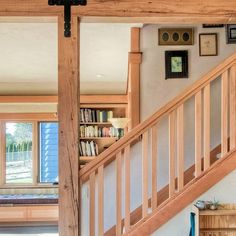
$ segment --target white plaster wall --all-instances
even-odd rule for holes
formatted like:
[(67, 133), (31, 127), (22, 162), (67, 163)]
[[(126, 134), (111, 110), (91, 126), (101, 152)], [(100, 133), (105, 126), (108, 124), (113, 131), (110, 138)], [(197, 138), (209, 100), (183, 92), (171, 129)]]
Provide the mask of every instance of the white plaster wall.
[(236, 203), (236, 170), (235, 170), (214, 186), (205, 193), (198, 198), (191, 204), (184, 209), (174, 217), (168, 222), (162, 226), (162, 227), (152, 234), (152, 236), (187, 236), (189, 235), (190, 227), (190, 221), (189, 219), (193, 204), (199, 199), (204, 200), (214, 200), (215, 197), (215, 199), (220, 201), (220, 203)]
[[(224, 28), (216, 29), (202, 29), (201, 26), (194, 26), (195, 30), (195, 44), (192, 46), (170, 46), (168, 47), (158, 46), (158, 27), (164, 26), (150, 25), (145, 25), (141, 34), (141, 49), (143, 53), (143, 62), (141, 68), (141, 119), (142, 121), (154, 113), (154, 112), (180, 93), (185, 88), (194, 82), (226, 58), (236, 51), (236, 45), (226, 45)], [(185, 49), (189, 50), (189, 79), (165, 80), (164, 51), (172, 50)], [(104, 223), (105, 231), (109, 229), (116, 223), (115, 210), (116, 186), (115, 163), (111, 163), (105, 170), (104, 207)], [(159, 190), (168, 183), (168, 163), (168, 117), (164, 117), (158, 125), (158, 180), (157, 184)], [(131, 148), (131, 210), (141, 205), (142, 162), (141, 161), (141, 146), (140, 143)], [(185, 105), (185, 167), (192, 165), (194, 160), (194, 99), (190, 99)], [(211, 126), (212, 130), (211, 135), (211, 144), (212, 148), (219, 144), (220, 136), (220, 92), (221, 86), (220, 79), (211, 84), (212, 91), (211, 98)], [(219, 56), (215, 57), (199, 57), (198, 52), (198, 32), (218, 32), (219, 40)], [(88, 223), (89, 217), (88, 186), (84, 185), (82, 192), (82, 236), (89, 235)], [(151, 166), (149, 163), (149, 196), (151, 192)], [(124, 190), (122, 194), (123, 200), (123, 209), (124, 207)]]
[[(236, 44), (226, 44), (225, 32), (225, 28), (210, 28), (208, 29), (204, 28), (200, 25), (187, 25), (186, 27), (194, 27), (195, 34), (194, 41), (194, 45), (186, 46), (158, 46), (158, 28), (165, 27), (165, 25), (147, 25), (142, 28), (141, 41), (141, 49), (143, 53), (143, 60), (141, 68), (141, 120), (145, 119), (158, 109), (176, 96), (182, 91), (225, 59), (236, 51)], [(188, 50), (189, 54), (189, 79), (171, 79), (165, 80), (165, 50)], [(208, 32), (213, 32), (218, 34), (219, 55), (211, 57), (199, 57), (198, 37), (199, 33), (205, 33)], [(169, 27), (177, 27), (180, 25), (174, 25)], [(185, 27), (183, 25), (179, 27)]]

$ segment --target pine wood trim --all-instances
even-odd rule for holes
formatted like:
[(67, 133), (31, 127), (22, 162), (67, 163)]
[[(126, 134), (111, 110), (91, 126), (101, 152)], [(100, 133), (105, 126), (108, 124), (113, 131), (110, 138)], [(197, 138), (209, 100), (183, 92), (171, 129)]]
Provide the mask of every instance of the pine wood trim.
[(40, 222), (48, 222), (46, 223), (53, 222), (56, 226), (58, 219), (58, 206), (56, 205), (28, 205), (23, 206), (1, 206), (0, 209), (0, 223), (4, 225), (7, 223), (13, 223), (13, 225), (20, 225), (20, 227), (23, 223), (27, 223)]
[(130, 226), (130, 146), (129, 146), (125, 148), (124, 154), (125, 172), (125, 220), (124, 224), (125, 228), (125, 232), (127, 232), (129, 230)]
[(133, 129), (136, 126), (140, 123), (140, 65), (142, 61), (142, 54), (140, 51), (140, 31), (141, 29), (137, 27), (133, 27), (132, 29), (131, 27), (131, 51), (129, 54), (128, 75), (128, 116), (130, 119), (129, 126), (129, 130)]
[(122, 233), (122, 223), (121, 225), (122, 217), (122, 156), (120, 152), (116, 157), (116, 236), (120, 236)]
[(99, 236), (103, 236), (104, 234), (104, 167), (102, 166), (100, 166), (98, 170), (98, 234)]
[[(162, 188), (162, 189), (155, 193), (157, 198), (157, 203), (156, 208), (161, 205), (164, 201), (168, 199), (169, 191), (169, 184)], [(133, 226), (134, 225), (141, 219), (142, 213), (142, 207), (140, 206), (133, 211), (131, 213), (130, 218), (130, 222)], [(192, 165), (191, 167), (187, 169), (184, 173), (184, 185), (185, 185), (191, 181), (194, 177), (195, 165)], [(216, 147), (211, 151), (210, 159), (211, 163), (212, 164), (217, 160), (216, 156), (221, 152), (221, 147), (220, 145)], [(105, 233), (105, 236), (110, 236), (114, 235), (115, 230), (115, 226), (114, 226)], [(149, 207), (152, 204), (151, 199), (149, 199)], [(178, 180), (179, 179), (175, 179), (176, 184)], [(203, 159), (202, 157), (202, 161), (203, 163)]]
[(221, 148), (222, 146), (221, 155), (223, 156), (227, 153), (228, 149), (228, 95), (229, 97), (228, 90), (228, 70), (226, 70), (222, 75), (221, 81), (222, 79), (221, 90)]
[(151, 145), (152, 149), (151, 149), (152, 167), (152, 193), (151, 206), (153, 211), (157, 206), (157, 175), (157, 164), (158, 162), (157, 157), (158, 159), (157, 152), (157, 141), (158, 137), (157, 133), (157, 125), (154, 125), (151, 129)]
[[(83, 104), (126, 104), (128, 103), (128, 99), (127, 95), (80, 95), (80, 103)], [(57, 95), (53, 95), (29, 96), (7, 96), (1, 95), (0, 98), (0, 103), (58, 103), (58, 97)]]
[[(169, 23), (173, 22), (194, 23), (200, 23), (204, 22), (209, 23), (225, 23), (236, 22), (235, 16), (236, 12), (236, 4), (233, 0), (225, 2), (222, 6), (222, 0), (209, 0), (200, 4), (198, 0), (187, 1), (189, 0), (183, 0), (169, 4), (169, 1), (147, 1), (139, 0), (135, 1), (135, 8), (132, 0), (121, 0), (117, 2), (110, 0), (105, 1), (89, 0), (87, 7), (73, 7), (72, 14), (80, 17), (87, 16), (95, 17), (93, 16), (114, 17), (137, 17), (144, 22), (153, 21), (157, 23), (164, 22)], [(56, 7), (48, 6), (48, 0), (37, 1), (39, 0), (1, 0), (0, 11), (0, 15), (13, 16), (54, 16), (60, 15), (64, 12), (62, 7)]]
[(95, 236), (95, 208), (96, 204), (95, 203), (95, 172), (94, 172), (90, 175), (89, 184), (89, 227), (90, 236)]
[(0, 120), (0, 171), (1, 169), (0, 178), (0, 186), (2, 187), (5, 183), (6, 176), (5, 175), (6, 171), (6, 167), (5, 162), (6, 164), (5, 157), (5, 131), (4, 133), (5, 129), (5, 122), (4, 122)]
[(145, 132), (142, 137), (142, 217), (146, 217), (148, 213), (148, 132)]
[(177, 159), (178, 185), (178, 190), (180, 191), (184, 186), (184, 147), (184, 105), (181, 105), (177, 110)]
[(124, 137), (111, 146), (110, 148), (106, 150), (97, 158), (92, 162), (88, 164), (80, 171), (80, 175), (82, 182), (88, 179), (89, 174), (97, 169), (101, 165), (114, 159), (114, 155), (121, 151), (129, 144), (136, 140), (140, 135), (146, 131), (152, 126), (164, 115), (168, 114), (172, 111), (178, 108), (178, 106), (182, 104), (191, 97), (197, 93), (209, 83), (220, 75), (226, 70), (236, 63), (236, 53), (225, 60), (208, 73), (178, 96), (168, 103), (163, 107), (146, 120), (137, 126), (132, 130)]
[(175, 170), (176, 144), (175, 139), (176, 141), (176, 115), (175, 111), (174, 111), (170, 113), (169, 118), (169, 197), (173, 196), (175, 192)]
[(39, 96), (7, 96), (1, 95), (0, 98), (0, 103), (57, 103), (58, 101), (58, 96), (54, 95), (50, 96), (45, 95)]
[[(79, 19), (76, 17), (72, 17), (71, 27), (72, 25), (72, 34), (70, 38), (64, 38), (64, 17), (58, 17), (58, 31), (59, 47), (58, 51), (59, 59), (59, 74), (58, 99), (59, 135), (59, 177), (60, 181), (59, 190), (59, 232), (60, 236), (78, 236), (80, 233), (80, 192), (79, 169), (79, 152), (78, 148), (79, 132), (79, 108), (80, 110), (79, 65)], [(53, 11), (53, 7), (49, 9)]]
[(203, 173), (198, 177), (194, 179), (185, 186), (182, 191), (181, 191), (174, 196), (170, 198), (156, 209), (148, 218), (143, 219), (134, 226), (131, 229), (126, 235), (133, 236), (137, 235), (148, 236), (173, 217), (189, 204), (193, 202), (196, 198), (202, 194), (222, 179), (236, 168), (236, 151), (235, 149), (220, 160), (211, 166), (207, 171)]
[(203, 125), (204, 129), (203, 134), (204, 145), (203, 149), (204, 155), (204, 170), (208, 169), (210, 165), (210, 106), (210, 84), (208, 84), (204, 89), (204, 106)]
[(202, 148), (202, 94), (200, 90), (195, 96), (195, 168), (195, 177), (199, 176), (200, 175), (202, 170), (201, 166)]
[(230, 73), (230, 108), (229, 106), (230, 112), (230, 130), (229, 128), (230, 136), (230, 149), (232, 149), (236, 147), (236, 125), (235, 127), (236, 121), (236, 65), (235, 65), (231, 68)]
[(127, 95), (81, 95), (80, 98), (80, 103), (83, 104), (126, 104), (128, 103), (128, 99)]
[(58, 121), (58, 118), (56, 114), (54, 113), (0, 113), (0, 120), (7, 121)]

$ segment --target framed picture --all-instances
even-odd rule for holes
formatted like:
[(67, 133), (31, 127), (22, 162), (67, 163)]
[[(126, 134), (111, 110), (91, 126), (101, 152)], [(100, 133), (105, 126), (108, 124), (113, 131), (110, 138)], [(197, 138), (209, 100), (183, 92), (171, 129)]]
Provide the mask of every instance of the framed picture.
[(226, 40), (227, 44), (235, 44), (236, 42), (236, 25), (234, 24), (230, 24), (226, 25)]
[(158, 36), (159, 42), (158, 40), (159, 45), (171, 46), (172, 45), (193, 45), (194, 43), (194, 29), (192, 28), (160, 28), (158, 31)]
[(220, 28), (224, 27), (224, 24), (203, 24), (203, 28)]
[(184, 50), (182, 51), (166, 51), (165, 54), (165, 79), (184, 78), (188, 78), (188, 51)]
[(215, 33), (205, 33), (203, 34), (199, 34), (199, 55), (202, 56), (217, 56), (218, 54), (218, 49), (217, 34)]

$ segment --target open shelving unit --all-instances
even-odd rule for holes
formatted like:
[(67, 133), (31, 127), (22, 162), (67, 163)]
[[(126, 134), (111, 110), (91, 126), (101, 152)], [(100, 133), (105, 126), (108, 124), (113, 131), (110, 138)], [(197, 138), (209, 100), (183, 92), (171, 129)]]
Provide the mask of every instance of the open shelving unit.
[(196, 233), (195, 231), (196, 236), (236, 236), (236, 205), (234, 204), (221, 204), (218, 210), (199, 210), (195, 207), (196, 219)]
[[(104, 111), (112, 111), (113, 115), (113, 118), (123, 118), (128, 117), (128, 103), (123, 101), (116, 100), (116, 103), (109, 102), (109, 96), (107, 96), (107, 99), (101, 103), (101, 101), (97, 102), (96, 101), (96, 96), (92, 96), (94, 97), (94, 101), (91, 103), (81, 103), (80, 109), (88, 109)], [(80, 137), (80, 142), (82, 141), (86, 142), (89, 141), (93, 141), (97, 144), (98, 148), (98, 155), (96, 156), (90, 156), (84, 155), (80, 156), (80, 164), (81, 168), (88, 163), (93, 160), (118, 140), (118, 137)], [(106, 122), (82, 122), (81, 121), (80, 126), (97, 126), (102, 128), (105, 127), (109, 128), (113, 126), (112, 125), (109, 121), (104, 121)]]

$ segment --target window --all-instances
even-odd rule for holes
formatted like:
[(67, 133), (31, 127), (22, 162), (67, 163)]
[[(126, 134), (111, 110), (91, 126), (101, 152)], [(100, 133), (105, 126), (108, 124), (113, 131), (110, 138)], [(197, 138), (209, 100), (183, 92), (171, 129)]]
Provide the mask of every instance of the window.
[(6, 123), (5, 129), (6, 145), (6, 184), (25, 184), (33, 182), (32, 159), (32, 144), (33, 140), (32, 139), (33, 127), (32, 123)]
[(40, 152), (39, 156), (40, 160), (40, 176), (39, 181), (42, 183), (49, 183), (58, 182), (58, 123), (54, 122), (40, 122), (39, 127), (39, 148)]

